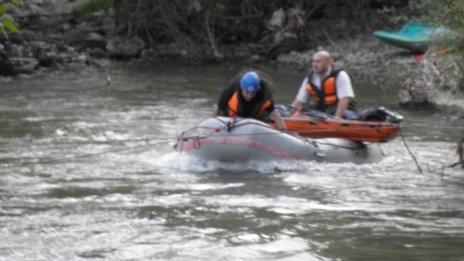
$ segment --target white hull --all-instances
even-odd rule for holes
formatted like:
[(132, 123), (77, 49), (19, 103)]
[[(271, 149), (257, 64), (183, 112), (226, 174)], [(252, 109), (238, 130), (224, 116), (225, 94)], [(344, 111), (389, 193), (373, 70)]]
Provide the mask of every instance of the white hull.
[(342, 162), (369, 163), (378, 161), (383, 157), (378, 143), (366, 145), (362, 143), (336, 138), (314, 139), (307, 139), (281, 132), (262, 122), (252, 119), (234, 119), (226, 117), (207, 118), (197, 126), (182, 134), (176, 145), (176, 150), (181, 153), (185, 153), (209, 160), (228, 161), (271, 160), (281, 159), (286, 160), (300, 160), (324, 162)]

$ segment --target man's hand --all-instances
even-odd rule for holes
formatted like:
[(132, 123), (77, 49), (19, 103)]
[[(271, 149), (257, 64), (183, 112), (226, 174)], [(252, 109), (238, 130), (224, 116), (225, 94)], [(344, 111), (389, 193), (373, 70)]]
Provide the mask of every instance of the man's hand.
[(276, 125), (276, 128), (281, 131), (285, 132), (287, 131), (287, 127), (286, 127), (285, 123), (279, 113), (275, 110), (270, 114), (271, 117), (274, 121)]

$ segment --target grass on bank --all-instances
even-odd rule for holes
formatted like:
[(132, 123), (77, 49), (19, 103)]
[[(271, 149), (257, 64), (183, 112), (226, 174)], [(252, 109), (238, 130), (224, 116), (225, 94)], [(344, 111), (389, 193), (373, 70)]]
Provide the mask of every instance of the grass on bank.
[(112, 0), (90, 0), (74, 8), (73, 13), (74, 14), (78, 16), (83, 18), (87, 18), (91, 17), (94, 13), (96, 13), (100, 11), (106, 11), (110, 8), (112, 4)]

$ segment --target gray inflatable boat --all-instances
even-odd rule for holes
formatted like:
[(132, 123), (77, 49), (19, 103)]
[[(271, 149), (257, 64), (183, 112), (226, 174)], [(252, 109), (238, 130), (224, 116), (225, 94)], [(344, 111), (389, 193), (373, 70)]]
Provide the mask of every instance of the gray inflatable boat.
[(371, 163), (379, 161), (382, 157), (382, 152), (378, 143), (369, 144), (336, 138), (313, 139), (303, 138), (295, 134), (284, 133), (263, 122), (254, 119), (244, 118), (215, 117), (206, 119), (196, 126), (181, 134), (174, 148), (179, 152), (209, 160), (226, 161), (231, 162), (257, 160), (298, 160), (339, 163), (345, 162), (362, 163)]

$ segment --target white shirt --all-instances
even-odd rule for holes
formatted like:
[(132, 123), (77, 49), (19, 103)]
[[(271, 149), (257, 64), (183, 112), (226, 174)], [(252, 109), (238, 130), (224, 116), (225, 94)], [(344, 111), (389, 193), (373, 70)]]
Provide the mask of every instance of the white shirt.
[[(346, 97), (354, 98), (355, 97), (353, 89), (350, 78), (345, 71), (340, 71), (336, 79), (336, 89), (337, 97), (340, 101), (340, 99)], [(307, 103), (311, 95), (306, 89), (306, 85), (308, 81), (308, 79), (306, 76), (300, 87), (297, 95), (296, 100), (304, 104)], [(321, 89), (321, 80), (318, 74), (313, 73), (311, 81), (315, 86), (317, 88)], [(332, 69), (330, 67), (326, 74), (326, 77), (331, 73)]]

